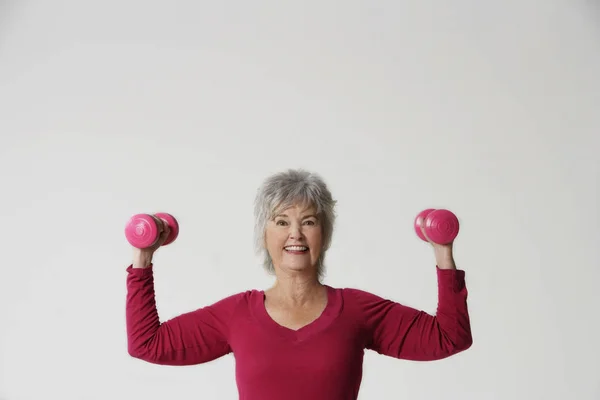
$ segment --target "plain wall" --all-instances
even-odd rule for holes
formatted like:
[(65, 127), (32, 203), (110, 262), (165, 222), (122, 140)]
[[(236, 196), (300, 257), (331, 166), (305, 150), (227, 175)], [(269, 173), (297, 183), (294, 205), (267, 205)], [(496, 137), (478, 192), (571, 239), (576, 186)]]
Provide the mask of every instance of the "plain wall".
[(456, 262), (466, 273), (474, 342), (470, 350), (440, 362), (419, 363), (396, 360), (367, 351), (360, 399), (593, 400), (600, 399), (599, 242), (600, 12), (593, 2), (547, 0), (495, 2), (455, 1), (170, 2), (5, 1), (0, 3), (0, 172), (1, 181), (0, 390), (1, 400), (236, 399), (233, 356), (195, 367), (154, 366), (132, 358), (127, 354), (124, 310), (126, 269), (132, 253), (122, 231), (132, 213), (167, 211), (178, 217), (182, 228), (178, 241), (155, 254), (158, 311), (163, 320), (250, 288), (266, 288), (273, 283), (254, 254), (252, 204), (257, 187), (267, 175), (289, 168), (305, 168), (323, 175), (338, 202), (339, 221), (330, 253), (325, 283), (338, 287), (357, 287), (433, 313), (438, 301), (432, 249), (413, 234), (413, 217), (425, 207), (449, 208), (460, 217), (461, 231), (455, 245)]

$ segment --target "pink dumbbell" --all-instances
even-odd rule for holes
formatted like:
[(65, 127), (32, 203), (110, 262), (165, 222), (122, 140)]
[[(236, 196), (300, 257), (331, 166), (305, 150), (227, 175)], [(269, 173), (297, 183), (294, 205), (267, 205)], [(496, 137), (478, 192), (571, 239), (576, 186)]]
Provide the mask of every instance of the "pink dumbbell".
[(445, 209), (427, 209), (420, 212), (415, 219), (414, 224), (416, 235), (424, 241), (428, 241), (421, 231), (421, 227), (423, 227), (428, 237), (435, 243), (443, 245), (453, 242), (459, 231), (459, 221), (455, 214)]
[(136, 214), (130, 218), (125, 227), (125, 235), (129, 243), (133, 246), (140, 249), (148, 248), (154, 245), (160, 237), (159, 219), (165, 221), (169, 227), (170, 233), (163, 246), (172, 243), (177, 237), (179, 233), (179, 226), (177, 221), (172, 215), (165, 213), (157, 213), (153, 215), (147, 214)]

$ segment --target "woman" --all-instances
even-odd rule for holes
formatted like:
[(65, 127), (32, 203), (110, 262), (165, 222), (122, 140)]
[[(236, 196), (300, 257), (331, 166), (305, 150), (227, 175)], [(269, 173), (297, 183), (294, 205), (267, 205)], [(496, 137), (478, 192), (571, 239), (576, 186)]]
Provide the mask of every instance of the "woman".
[(129, 355), (148, 362), (167, 365), (193, 365), (207, 362), (233, 352), (236, 363), (236, 378), (240, 399), (259, 400), (283, 399), (348, 400), (357, 398), (361, 381), (364, 348), (398, 359), (427, 361), (445, 358), (469, 348), (472, 342), (467, 304), (467, 293), (463, 271), (456, 269), (452, 253), (452, 245), (438, 245), (433, 243), (439, 291), (438, 310), (434, 316), (358, 289), (338, 289), (322, 283), (325, 254), (331, 242), (335, 216), (334, 209), (335, 203), (326, 185), (319, 176), (300, 170), (291, 170), (270, 176), (259, 189), (255, 205), (257, 249), (264, 254), (264, 267), (276, 276), (274, 285), (268, 290), (250, 290), (230, 296), (210, 305), (161, 323), (157, 314), (154, 295), (152, 255), (168, 235), (168, 227), (164, 225), (160, 243), (148, 250), (134, 249), (134, 261), (127, 269), (127, 299), (126, 312)]

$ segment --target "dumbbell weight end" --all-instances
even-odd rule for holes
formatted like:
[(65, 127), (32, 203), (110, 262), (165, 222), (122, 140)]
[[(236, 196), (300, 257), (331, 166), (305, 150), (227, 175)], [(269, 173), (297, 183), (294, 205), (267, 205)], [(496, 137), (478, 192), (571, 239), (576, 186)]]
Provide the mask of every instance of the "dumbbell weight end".
[(444, 245), (453, 242), (459, 231), (459, 221), (455, 214), (448, 210), (444, 209), (427, 209), (420, 212), (416, 217), (414, 223), (414, 228), (417, 235), (422, 241), (427, 241), (427, 239), (423, 234), (421, 227), (423, 227), (427, 235), (433, 243)]
[(148, 248), (154, 245), (160, 236), (159, 222), (159, 218), (165, 221), (168, 225), (170, 229), (170, 233), (163, 246), (172, 243), (177, 237), (179, 233), (179, 226), (177, 221), (172, 215), (165, 213), (158, 213), (153, 215), (147, 214), (137, 214), (132, 216), (128, 221), (125, 227), (125, 235), (128, 242), (134, 247), (141, 249)]

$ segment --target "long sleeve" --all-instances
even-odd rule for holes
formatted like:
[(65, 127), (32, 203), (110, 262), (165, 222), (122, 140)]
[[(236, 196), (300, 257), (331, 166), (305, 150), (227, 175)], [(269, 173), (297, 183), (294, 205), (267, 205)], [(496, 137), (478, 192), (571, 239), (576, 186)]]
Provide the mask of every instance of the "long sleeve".
[(216, 303), (178, 316), (162, 323), (160, 322), (155, 301), (154, 283), (152, 266), (142, 269), (134, 268), (130, 265), (127, 269), (126, 323), (128, 344), (128, 351), (131, 356), (151, 363), (169, 365), (192, 365), (207, 362), (228, 354), (231, 350), (228, 341), (228, 324), (237, 302), (237, 296), (231, 296)]
[(369, 334), (367, 348), (375, 351), (381, 354), (397, 358), (418, 361), (427, 361), (443, 359), (468, 349), (472, 344), (472, 339), (470, 321), (467, 304), (467, 289), (465, 283), (465, 272), (461, 270), (443, 270), (436, 267), (438, 283), (438, 301), (437, 312), (435, 316), (419, 310), (370, 294), (362, 294), (359, 301), (362, 309), (363, 319)]

